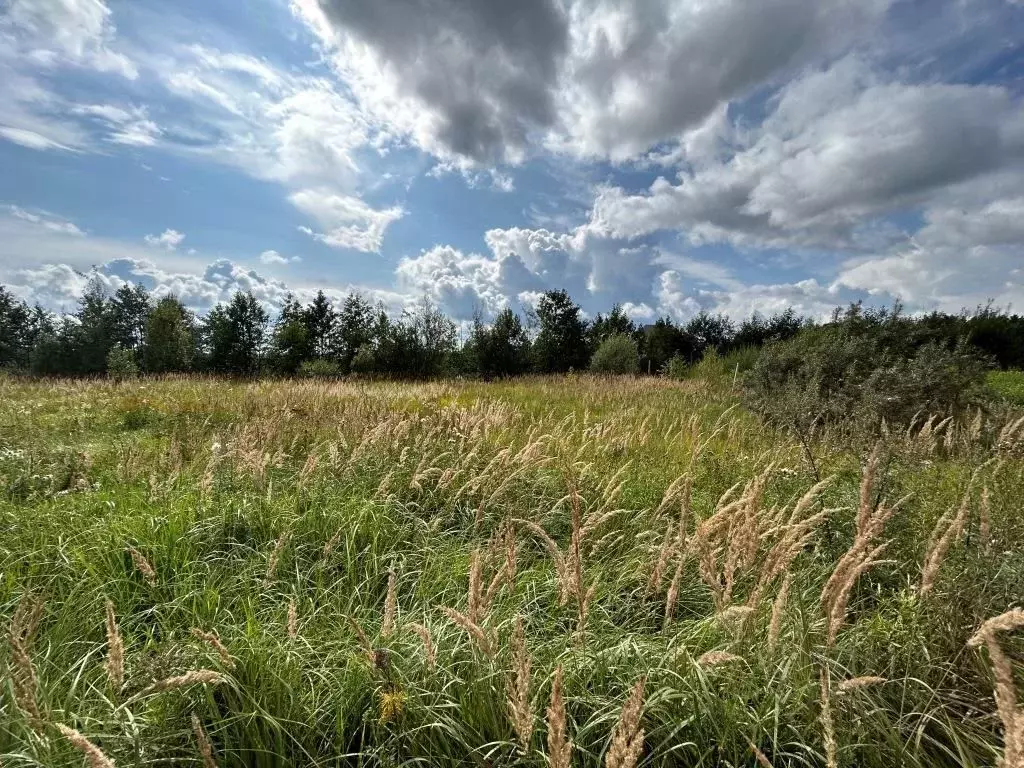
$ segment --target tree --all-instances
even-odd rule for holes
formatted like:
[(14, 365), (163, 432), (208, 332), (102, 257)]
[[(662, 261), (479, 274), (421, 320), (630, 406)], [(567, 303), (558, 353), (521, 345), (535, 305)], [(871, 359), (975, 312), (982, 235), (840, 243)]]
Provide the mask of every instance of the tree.
[(456, 349), (457, 331), (455, 324), (438, 308), (427, 297), (423, 297), (416, 309), (410, 316), (411, 323), (416, 339), (417, 363), (413, 374), (420, 377), (429, 377), (438, 375), (443, 372), (448, 356)]
[(144, 339), (147, 321), (152, 305), (149, 293), (141, 283), (134, 286), (125, 284), (116, 291), (109, 304), (111, 343), (132, 352), (136, 352), (141, 348)]
[(508, 307), (498, 313), (490, 327), (484, 325), (479, 317), (475, 317), (473, 330), (467, 345), (467, 355), (471, 361), (472, 370), (486, 378), (520, 375), (528, 371), (530, 366), (530, 342), (519, 316)]
[(696, 343), (691, 337), (667, 318), (660, 318), (654, 323), (644, 327), (641, 337), (642, 367), (644, 371), (660, 372), (673, 357), (679, 356), (689, 362), (694, 360)]
[(347, 296), (335, 321), (332, 346), (342, 372), (348, 372), (351, 368), (352, 362), (358, 351), (364, 346), (371, 345), (374, 339), (374, 329), (377, 318), (373, 308), (367, 300), (357, 293), (353, 293)]
[(80, 373), (80, 326), (73, 317), (64, 316), (59, 323), (50, 327), (39, 335), (31, 354), (30, 369), (33, 374), (45, 376), (65, 376)]
[(238, 291), (226, 307), (219, 304), (210, 311), (206, 321), (209, 350), (209, 364), (213, 370), (236, 375), (253, 376), (259, 372), (269, 317), (252, 293)]
[(95, 274), (88, 282), (80, 301), (80, 308), (76, 314), (79, 324), (76, 336), (78, 341), (73, 345), (76, 349), (76, 361), (69, 373), (79, 373), (89, 375), (105, 373), (108, 355), (114, 343), (111, 305), (104, 284)]
[(599, 348), (602, 343), (611, 336), (616, 334), (632, 336), (636, 331), (634, 323), (624, 312), (620, 304), (615, 304), (609, 314), (605, 316), (599, 313), (589, 327), (587, 336), (592, 355)]
[(586, 367), (589, 359), (585, 335), (586, 327), (580, 316), (580, 306), (573, 302), (565, 290), (547, 291), (538, 302), (536, 312), (539, 325), (539, 332), (533, 346), (534, 356), (539, 370), (545, 372), (563, 372), (573, 369), (579, 370)]
[(146, 372), (159, 373), (185, 371), (190, 367), (195, 356), (196, 339), (193, 317), (186, 307), (174, 296), (165, 296), (159, 300), (147, 318), (142, 347), (142, 363)]
[(714, 349), (718, 352), (724, 352), (732, 340), (734, 333), (733, 325), (727, 317), (721, 314), (712, 315), (706, 311), (701, 311), (689, 321), (683, 330), (696, 341), (696, 346), (694, 360), (703, 358), (705, 352), (709, 349)]
[(304, 361), (314, 358), (313, 345), (307, 320), (308, 316), (307, 312), (292, 295), (288, 294), (274, 328), (270, 343), (269, 359), (270, 365), (276, 373), (284, 375), (295, 375)]
[(324, 358), (330, 356), (333, 351), (333, 334), (335, 325), (337, 321), (337, 315), (331, 303), (321, 289), (310, 305), (303, 310), (302, 319), (305, 327), (311, 355), (317, 358)]
[(31, 311), (24, 302), (18, 300), (0, 285), (0, 369), (22, 370), (28, 368), (33, 339)]
[(622, 333), (617, 333), (606, 338), (597, 349), (591, 363), (591, 369), (598, 373), (621, 374), (635, 374), (638, 369), (638, 346), (635, 340), (629, 335)]
[(134, 353), (116, 343), (111, 349), (107, 357), (107, 375), (116, 382), (136, 377), (139, 372)]

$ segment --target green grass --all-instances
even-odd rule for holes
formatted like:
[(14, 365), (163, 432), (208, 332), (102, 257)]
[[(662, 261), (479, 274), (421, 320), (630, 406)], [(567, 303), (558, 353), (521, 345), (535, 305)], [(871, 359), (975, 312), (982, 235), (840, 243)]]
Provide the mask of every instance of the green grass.
[(1007, 370), (1009, 371), (993, 371), (988, 374), (988, 385), (1000, 396), (1017, 405), (1024, 405), (1024, 371)]
[[(555, 667), (564, 668), (566, 707), (577, 766), (600, 766), (621, 706), (636, 679), (646, 677), (644, 765), (754, 766), (753, 742), (778, 766), (825, 765), (818, 671), (827, 667), (835, 684), (849, 676), (880, 675), (888, 682), (832, 699), (841, 766), (990, 766), (1002, 750), (987, 658), (964, 644), (982, 620), (1006, 610), (1024, 595), (1019, 444), (995, 445), (1002, 423), (948, 425), (953, 437), (917, 438), (893, 431), (876, 494), (908, 500), (885, 528), (886, 560), (858, 579), (835, 647), (828, 647), (818, 595), (852, 538), (861, 466), (872, 444), (819, 438), (812, 448), (821, 474), (836, 476), (821, 498), (830, 513), (792, 566), (793, 586), (776, 649), (766, 643), (774, 585), (739, 629), (720, 620), (696, 555), (684, 560), (674, 622), (663, 626), (670, 575), (652, 591), (647, 585), (665, 533), (676, 528), (679, 499), (658, 510), (667, 487), (686, 472), (693, 480), (693, 515), (705, 520), (724, 491), (769, 469), (761, 509), (789, 507), (816, 482), (799, 444), (744, 413), (725, 384), (579, 377), (486, 384), (238, 383), (187, 378), (133, 383), (0, 381), (0, 619), (6, 626), (26, 594), (40, 597), (45, 607), (30, 647), (44, 724), (34, 726), (18, 705), (8, 676), (0, 693), (0, 761), (6, 766), (80, 766), (83, 758), (49, 724), (62, 722), (80, 730), (123, 766), (201, 764), (189, 721), (194, 713), (210, 735), (219, 766), (546, 765), (546, 708)], [(540, 524), (566, 552), (571, 536), (572, 487), (584, 515), (617, 510), (592, 533), (582, 559), (583, 580), (595, 589), (582, 633), (577, 603), (560, 604), (554, 562), (534, 533), (515, 522), (518, 556), (516, 580), (501, 587), (481, 623), (497, 650), (491, 659), (441, 609), (466, 610), (472, 552), (496, 553), (484, 573), (485, 588), (504, 554), (496, 538), (519, 518)], [(505, 703), (513, 666), (508, 641), (517, 615), (525, 621), (535, 727), (528, 751), (519, 750)], [(979, 473), (965, 530), (946, 555), (935, 591), (923, 599), (917, 590), (931, 532), (942, 514), (959, 507), (974, 469), (1001, 455)], [(126, 650), (126, 685), (115, 692), (106, 677), (105, 600), (115, 607)], [(146, 694), (149, 683), (201, 667), (223, 672), (224, 683)], [(734, 602), (746, 601), (776, 530), (765, 527), (755, 555), (736, 570)], [(391, 570), (397, 574), (398, 628), (388, 637), (380, 633)], [(216, 630), (236, 662), (231, 670), (190, 629)], [(988, 487), (992, 542), (978, 541), (981, 486)], [(126, 547), (135, 546), (156, 568), (153, 586), (136, 570)], [(429, 627), (438, 658), (433, 668), (409, 621)], [(370, 664), (352, 623), (354, 618), (388, 663)], [(737, 654), (737, 662), (706, 668), (696, 661), (712, 649)], [(295, 600), (298, 636), (288, 637), (288, 606)], [(268, 574), (272, 553), (287, 531), (275, 568)], [(1006, 637), (1004, 647), (1019, 660), (1020, 644)], [(397, 714), (384, 706), (396, 694), (403, 705)], [(617, 496), (607, 483), (621, 469)]]

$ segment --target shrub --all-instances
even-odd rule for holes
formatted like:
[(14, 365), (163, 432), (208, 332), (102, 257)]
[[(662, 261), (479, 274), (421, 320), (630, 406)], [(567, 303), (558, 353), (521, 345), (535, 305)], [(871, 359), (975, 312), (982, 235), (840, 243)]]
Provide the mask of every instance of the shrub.
[(619, 374), (635, 374), (638, 370), (638, 361), (639, 357), (638, 346), (635, 340), (626, 334), (613, 334), (603, 341), (596, 351), (591, 362), (591, 370), (598, 373)]
[(873, 430), (884, 421), (890, 424), (909, 424), (917, 414), (952, 414), (979, 403), (983, 397), (987, 361), (963, 341), (951, 348), (932, 341), (916, 347), (900, 343), (896, 334), (860, 333), (843, 324), (808, 330), (793, 339), (767, 346), (743, 381), (747, 403), (765, 417), (806, 434), (815, 424), (851, 418)]
[(138, 377), (139, 369), (133, 352), (118, 345), (113, 347), (107, 355), (107, 370), (108, 376), (116, 382)]
[(373, 348), (369, 345), (363, 344), (358, 350), (352, 360), (350, 367), (353, 374), (367, 374), (371, 373), (375, 370), (376, 362), (376, 357)]
[(302, 361), (298, 369), (298, 375), (307, 378), (331, 378), (339, 376), (341, 372), (338, 363), (334, 361), (325, 359), (314, 359)]
[(685, 379), (689, 374), (689, 365), (684, 357), (680, 354), (676, 353), (662, 366), (661, 373), (669, 378), (679, 380)]

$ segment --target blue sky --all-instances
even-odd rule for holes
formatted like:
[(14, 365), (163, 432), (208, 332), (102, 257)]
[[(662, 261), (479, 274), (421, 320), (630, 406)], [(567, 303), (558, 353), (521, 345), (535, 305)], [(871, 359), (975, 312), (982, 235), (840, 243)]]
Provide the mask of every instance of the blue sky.
[(179, 296), (201, 312), (238, 289), (251, 290), (272, 309), (291, 291), (306, 299), (320, 288), (335, 298), (355, 289), (397, 311), (426, 295), (458, 319), (532, 303), (543, 290), (566, 287), (590, 315), (621, 302), (638, 321), (668, 315), (682, 320), (705, 308), (737, 316), (791, 307), (819, 317), (851, 299), (885, 304), (899, 298), (913, 311), (961, 309), (989, 301), (1021, 309), (1024, 291), (1024, 4), (1005, 0), (746, 0), (542, 0), (458, 2), (454, 0), (254, 0), (242, 6), (230, 0), (6, 0), (0, 6), (0, 281), (31, 302), (68, 310), (87, 279), (96, 274), (113, 289), (126, 280)]

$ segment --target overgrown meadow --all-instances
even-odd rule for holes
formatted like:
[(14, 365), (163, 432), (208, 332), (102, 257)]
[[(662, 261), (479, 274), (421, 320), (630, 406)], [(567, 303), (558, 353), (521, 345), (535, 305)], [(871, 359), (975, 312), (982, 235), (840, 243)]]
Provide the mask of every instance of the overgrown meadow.
[(0, 699), (0, 763), (6, 766), (285, 765), (763, 766), (1024, 766), (1024, 719), (1013, 684), (1020, 688), (1024, 590), (1024, 413), (975, 411), (959, 419), (920, 418), (912, 430), (890, 430), (879, 443), (850, 429), (819, 430), (808, 443), (767, 427), (740, 405), (728, 382), (572, 377), (493, 383), (228, 382), (190, 378), (125, 382), (0, 380), (0, 620), (5, 628)]

